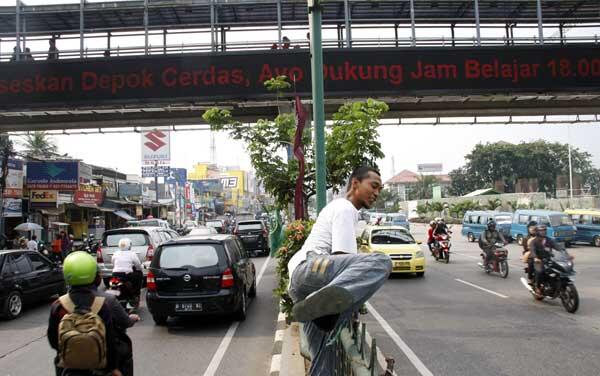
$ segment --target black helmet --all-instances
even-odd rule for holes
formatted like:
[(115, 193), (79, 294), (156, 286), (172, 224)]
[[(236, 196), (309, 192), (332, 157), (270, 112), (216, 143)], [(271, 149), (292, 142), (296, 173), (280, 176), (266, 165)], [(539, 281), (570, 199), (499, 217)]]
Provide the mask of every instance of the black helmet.
[[(538, 236), (542, 236), (545, 237), (547, 232), (547, 227), (545, 224), (541, 224), (536, 227), (536, 233)], [(543, 236), (542, 234), (543, 231)]]
[(537, 227), (538, 225), (539, 224), (535, 221), (533, 220), (529, 222), (527, 226), (528, 228), (533, 227)]
[(493, 227), (495, 230), (496, 224), (497, 223), (493, 220), (489, 220), (487, 224), (487, 228), (491, 230)]

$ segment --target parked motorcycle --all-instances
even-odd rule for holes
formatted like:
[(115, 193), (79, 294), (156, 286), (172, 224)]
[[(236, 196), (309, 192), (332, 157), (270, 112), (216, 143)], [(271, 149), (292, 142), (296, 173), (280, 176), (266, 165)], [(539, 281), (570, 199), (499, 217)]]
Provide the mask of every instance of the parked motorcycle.
[(508, 251), (504, 246), (504, 244), (499, 242), (494, 244), (494, 248), (495, 247), (493, 260), (489, 263), (487, 267), (484, 266), (486, 254), (482, 252), (481, 254), (482, 258), (482, 262), (477, 264), (488, 274), (492, 272), (500, 274), (503, 278), (507, 278), (509, 271), (509, 266), (507, 261)]
[(579, 306), (579, 298), (577, 290), (574, 284), (575, 278), (573, 259), (565, 250), (553, 252), (551, 257), (542, 261), (544, 266), (544, 272), (538, 289), (533, 288), (536, 287), (529, 283), (526, 278), (521, 277), (521, 282), (533, 296), (537, 300), (543, 300), (544, 298), (555, 299), (560, 297), (563, 306), (568, 313), (575, 313)]
[(136, 295), (133, 286), (131, 282), (116, 276), (114, 276), (110, 279), (108, 288), (105, 293), (109, 294), (114, 295), (118, 301), (128, 314), (133, 313), (138, 309), (139, 305), (139, 296)]
[(450, 235), (446, 234), (435, 235), (434, 239), (435, 241), (432, 247), (432, 254), (434, 258), (438, 261), (441, 259), (445, 261), (445, 263), (449, 263), (450, 257), (450, 250), (451, 246), (450, 239)]

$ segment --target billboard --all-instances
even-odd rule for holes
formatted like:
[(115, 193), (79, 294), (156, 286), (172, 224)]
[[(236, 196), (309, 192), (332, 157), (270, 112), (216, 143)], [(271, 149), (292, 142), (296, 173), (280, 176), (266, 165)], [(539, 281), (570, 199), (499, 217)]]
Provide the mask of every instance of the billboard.
[[(105, 102), (131, 103), (233, 100), (257, 99), (275, 96), (264, 88), (264, 82), (278, 75), (285, 75), (294, 80), (297, 95), (310, 98), (311, 88), (310, 55), (307, 49), (292, 50), (275, 50), (146, 56), (116, 57), (105, 59), (67, 60), (57, 63), (38, 61), (34, 64), (6, 63), (0, 73), (0, 107), (13, 109), (69, 103), (70, 107), (79, 104), (101, 104)], [(600, 45), (553, 45), (407, 48), (377, 48), (325, 49), (323, 59), (324, 88), (326, 97), (359, 97), (381, 95), (463, 95), (488, 93), (594, 91), (600, 91)], [(142, 145), (149, 141), (158, 147), (156, 139), (165, 140), (161, 137), (150, 140), (143, 137)], [(147, 160), (156, 160), (155, 150)]]
[(6, 217), (22, 217), (22, 200), (20, 199), (6, 198), (3, 201), (3, 216)]
[(170, 133), (167, 131), (155, 130), (153, 131), (141, 133), (141, 148), (142, 156), (141, 154), (142, 163), (147, 164), (154, 164), (155, 162), (168, 163), (170, 160)]
[(26, 184), (29, 189), (64, 190), (77, 190), (79, 185), (79, 161), (29, 161), (27, 164), (27, 171)]
[(223, 191), (223, 187), (221, 183), (220, 179), (204, 179), (202, 180), (193, 180), (192, 185), (194, 189), (199, 191), (199, 193), (218, 193)]
[(168, 177), (170, 174), (170, 168), (169, 166), (161, 165), (155, 166), (149, 165), (151, 166), (142, 166), (142, 177), (144, 178), (148, 178), (155, 177), (155, 175), (159, 177)]
[(30, 190), (30, 202), (32, 208), (51, 208), (57, 206), (58, 196), (58, 191), (52, 190)]
[(104, 200), (104, 192), (102, 187), (88, 184), (81, 185), (79, 190), (75, 192), (73, 200), (75, 204), (96, 205), (100, 205)]
[(118, 185), (119, 197), (123, 198), (128, 197), (141, 197), (142, 195), (142, 186), (141, 184), (131, 183), (121, 183)]
[(79, 162), (79, 183), (82, 184), (90, 184), (92, 180), (93, 171), (91, 166), (86, 164), (82, 162)]
[(23, 161), (15, 159), (8, 159), (8, 173), (6, 177), (6, 184), (5, 188), (4, 197), (9, 198), (21, 198), (23, 193)]
[(184, 186), (187, 181), (187, 169), (183, 168), (172, 168), (171, 167), (168, 181), (171, 185), (173, 181), (177, 182), (178, 185), (183, 186)]
[(435, 173), (442, 172), (443, 170), (443, 164), (441, 163), (427, 163), (423, 164), (418, 164), (417, 167), (417, 172), (420, 173)]

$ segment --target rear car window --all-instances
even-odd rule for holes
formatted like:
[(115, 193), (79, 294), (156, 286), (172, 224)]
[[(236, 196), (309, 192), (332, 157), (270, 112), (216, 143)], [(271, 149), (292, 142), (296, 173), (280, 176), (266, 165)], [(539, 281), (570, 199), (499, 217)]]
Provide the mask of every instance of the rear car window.
[(219, 264), (219, 252), (221, 247), (213, 244), (182, 244), (180, 245), (175, 245), (163, 246), (162, 250), (160, 254), (159, 265), (160, 268), (170, 269), (177, 268), (201, 268), (215, 266)]
[(507, 224), (511, 223), (512, 219), (512, 217), (507, 215), (498, 215), (494, 217), (496, 218), (495, 219), (498, 224)]
[(387, 229), (388, 230), (373, 230), (371, 237), (371, 244), (414, 244), (415, 242), (414, 238), (411, 235), (404, 231)]
[(573, 223), (570, 217), (566, 215), (550, 215), (549, 217), (552, 227), (562, 226), (567, 225), (573, 225)]
[(261, 230), (263, 227), (262, 222), (247, 222), (243, 223), (239, 223), (238, 225), (238, 229), (241, 230)]
[(207, 226), (220, 227), (224, 224), (220, 221), (207, 221), (206, 224)]
[(118, 247), (119, 241), (124, 238), (129, 238), (132, 242), (132, 246), (143, 246), (148, 245), (148, 238), (146, 234), (142, 233), (113, 233), (105, 236), (104, 245), (110, 247)]

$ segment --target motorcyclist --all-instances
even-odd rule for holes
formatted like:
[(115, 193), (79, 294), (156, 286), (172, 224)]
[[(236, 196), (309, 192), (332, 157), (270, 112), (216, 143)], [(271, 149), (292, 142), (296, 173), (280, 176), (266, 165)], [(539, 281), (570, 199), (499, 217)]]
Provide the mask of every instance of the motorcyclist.
[(121, 279), (125, 282), (129, 282), (131, 285), (133, 290), (133, 294), (136, 300), (136, 306), (139, 300), (143, 275), (142, 271), (143, 267), (137, 255), (132, 249), (132, 241), (128, 238), (121, 238), (118, 244), (119, 250), (115, 252), (112, 258), (113, 268), (112, 275)]
[(505, 246), (507, 243), (503, 236), (496, 228), (496, 223), (494, 220), (490, 220), (487, 225), (487, 230), (482, 233), (479, 241), (479, 245), (485, 255), (484, 264), (484, 268), (488, 270), (489, 264), (493, 259), (495, 247), (495, 243), (502, 242)]
[(541, 294), (540, 287), (544, 281), (545, 261), (552, 257), (552, 249), (560, 251), (564, 249), (551, 238), (547, 237), (547, 225), (541, 224), (536, 227), (536, 237), (531, 240), (529, 245), (530, 255), (533, 259), (535, 272), (535, 285), (537, 294)]
[(434, 236), (439, 235), (447, 235), (452, 232), (450, 231), (449, 231), (447, 226), (443, 218), (442, 218), (437, 217), (435, 221), (436, 221), (436, 227), (434, 231)]
[(536, 236), (536, 228), (538, 224), (536, 221), (530, 221), (527, 226), (528, 233), (527, 237), (523, 241), (523, 259), (527, 264), (527, 273), (529, 282), (532, 283), (534, 282), (535, 274), (534, 264), (534, 260), (530, 251), (530, 248), (533, 240)]
[[(133, 363), (131, 343), (125, 332), (127, 328), (132, 326), (141, 318), (137, 315), (128, 315), (114, 297), (100, 293), (96, 290), (102, 279), (95, 258), (85, 252), (77, 251), (66, 257), (63, 264), (63, 272), (66, 283), (69, 287), (68, 295), (76, 307), (89, 307), (96, 297), (104, 297), (104, 303), (98, 315), (104, 322), (106, 330), (107, 354), (107, 364), (106, 373), (115, 376), (133, 376)], [(47, 332), (48, 341), (53, 349), (59, 351), (59, 325), (62, 318), (68, 313), (58, 298), (52, 305)], [(68, 375), (62, 368), (58, 367), (59, 358), (57, 353), (55, 360), (55, 369), (56, 375)]]
[(436, 227), (436, 223), (435, 221), (431, 221), (427, 230), (427, 244), (430, 251), (431, 253), (432, 249), (432, 244), (435, 242), (433, 234)]

